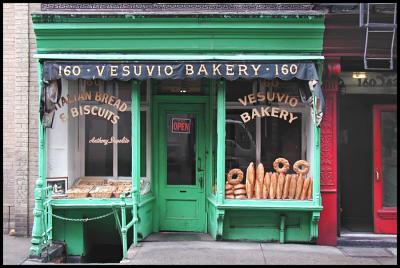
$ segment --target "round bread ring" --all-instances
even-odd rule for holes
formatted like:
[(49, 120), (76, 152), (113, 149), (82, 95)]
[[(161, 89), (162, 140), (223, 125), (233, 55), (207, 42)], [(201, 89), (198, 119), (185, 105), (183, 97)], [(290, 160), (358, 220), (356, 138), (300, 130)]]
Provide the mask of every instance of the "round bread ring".
[(225, 195), (233, 195), (234, 193), (234, 191), (232, 190), (226, 190), (225, 193)]
[(246, 195), (237, 195), (236, 194), (235, 199), (247, 199)]
[[(274, 161), (273, 165), (273, 169), (274, 168), (276, 172), (281, 173), (287, 173), (287, 170), (288, 172), (290, 166), (288, 160), (284, 158), (278, 158)], [(284, 166), (281, 168), (279, 168), (279, 164), (281, 164)]]
[(232, 190), (233, 189), (233, 185), (229, 184), (226, 184), (225, 186), (225, 190)]
[(238, 185), (234, 185), (233, 188), (235, 190), (242, 189), (246, 189), (246, 186), (243, 184), (236, 184)]
[[(243, 179), (243, 173), (240, 169), (236, 168), (230, 170), (227, 176), (227, 180), (229, 184), (236, 185), (240, 183)], [(235, 175), (236, 175), (236, 179), (231, 178)]]
[(232, 193), (231, 195), (227, 195), (226, 194), (225, 199), (235, 199), (235, 197)]
[(308, 173), (309, 171), (309, 167), (310, 167), (308, 162), (304, 160), (299, 160), (295, 162), (293, 166), (293, 170), (298, 174), (304, 174), (304, 175)]
[(233, 192), (235, 196), (238, 195), (245, 195), (246, 194), (246, 190), (244, 189), (236, 189), (238, 190), (234, 190)]

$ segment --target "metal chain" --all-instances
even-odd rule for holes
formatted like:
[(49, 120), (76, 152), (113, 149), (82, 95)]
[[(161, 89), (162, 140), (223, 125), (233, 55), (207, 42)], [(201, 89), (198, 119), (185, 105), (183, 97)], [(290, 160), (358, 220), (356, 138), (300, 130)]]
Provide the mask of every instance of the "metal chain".
[(113, 211), (107, 214), (100, 216), (95, 217), (93, 218), (77, 219), (67, 218), (50, 213), (49, 213), (45, 211), (44, 213), (55, 217), (56, 218), (63, 220), (69, 221), (84, 222), (90, 221), (92, 220), (96, 220), (107, 217), (113, 214), (114, 213)]

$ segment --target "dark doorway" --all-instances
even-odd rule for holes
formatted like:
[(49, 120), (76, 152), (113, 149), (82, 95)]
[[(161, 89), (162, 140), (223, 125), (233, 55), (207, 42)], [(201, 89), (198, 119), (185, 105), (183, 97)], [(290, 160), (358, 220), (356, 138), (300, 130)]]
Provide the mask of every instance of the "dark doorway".
[(396, 103), (396, 96), (392, 95), (381, 95), (349, 94), (339, 96), (338, 107), (338, 147), (338, 171), (340, 202), (339, 206), (340, 214), (340, 229), (346, 229), (351, 232), (373, 232), (373, 163), (373, 129), (372, 104), (379, 104)]

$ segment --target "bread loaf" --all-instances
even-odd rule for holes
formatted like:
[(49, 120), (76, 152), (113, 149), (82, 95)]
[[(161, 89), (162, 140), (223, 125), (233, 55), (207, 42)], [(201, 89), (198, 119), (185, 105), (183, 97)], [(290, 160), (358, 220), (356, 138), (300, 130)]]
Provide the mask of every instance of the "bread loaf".
[(268, 172), (266, 172), (264, 177), (263, 190), (262, 197), (263, 199), (267, 199), (269, 195), (270, 184), (271, 180), (271, 174)]
[(282, 199), (287, 199), (289, 194), (289, 190), (290, 184), (291, 176), (290, 174), (286, 174), (285, 179), (283, 191), (282, 195)]
[(238, 185), (234, 185), (233, 188), (234, 190), (241, 189), (246, 189), (245, 184), (236, 184)]
[(304, 182), (304, 178), (302, 174), (299, 174), (298, 177), (296, 187), (295, 199), (300, 199), (301, 194)]
[(271, 181), (269, 194), (269, 198), (271, 199), (275, 199), (276, 195), (277, 182), (278, 178), (277, 177), (277, 173), (272, 173), (271, 177)]
[(225, 190), (232, 190), (233, 189), (233, 185), (227, 183), (226, 185), (225, 183)]
[(247, 168), (246, 177), (246, 185), (245, 183), (246, 188), (246, 192), (247, 198), (253, 198), (254, 194), (254, 190), (255, 178), (254, 165), (252, 161)]
[(311, 177), (310, 178), (310, 182), (307, 194), (307, 198), (308, 200), (312, 200), (312, 195), (313, 181)]
[(246, 190), (244, 189), (236, 189), (238, 190), (234, 190), (233, 192), (235, 196), (238, 195), (246, 195)]
[(225, 191), (225, 195), (230, 195), (234, 193), (233, 189), (229, 190), (227, 190)]
[(257, 199), (261, 199), (262, 195), (263, 186), (264, 172), (264, 168), (262, 163), (261, 163), (257, 166), (256, 173), (255, 190), (255, 198)]
[(278, 199), (282, 199), (282, 195), (284, 186), (285, 177), (283, 173), (280, 173), (278, 176), (277, 188), (276, 193), (276, 198)]
[(294, 199), (295, 197), (297, 181), (297, 176), (298, 178), (297, 174), (292, 174), (291, 177), (289, 189), (289, 193), (288, 198), (290, 199)]
[(305, 179), (304, 182), (303, 187), (300, 198), (301, 200), (305, 200), (307, 196), (308, 190), (310, 183), (310, 177), (309, 177)]

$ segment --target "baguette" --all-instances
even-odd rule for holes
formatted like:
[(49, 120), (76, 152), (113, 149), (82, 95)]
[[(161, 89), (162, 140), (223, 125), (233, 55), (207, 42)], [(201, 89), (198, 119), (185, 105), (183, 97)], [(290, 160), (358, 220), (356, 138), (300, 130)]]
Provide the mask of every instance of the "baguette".
[(255, 198), (257, 199), (261, 199), (262, 195), (263, 185), (264, 172), (264, 168), (262, 163), (261, 163), (257, 166), (256, 173), (255, 190)]
[(271, 180), (271, 174), (268, 172), (267, 171), (264, 177), (263, 189), (263, 193), (262, 195), (263, 199), (267, 199), (269, 195), (269, 191)]
[(284, 186), (285, 177), (283, 173), (280, 173), (278, 176), (277, 188), (276, 193), (276, 198), (278, 199), (282, 199), (282, 194)]
[(270, 198), (269, 196), (270, 199), (275, 199), (276, 194), (277, 180), (277, 173), (272, 173), (271, 177), (271, 181), (269, 194)]
[(289, 189), (289, 193), (288, 198), (290, 199), (294, 199), (296, 191), (297, 179), (297, 174), (292, 174), (291, 177)]
[(282, 199), (287, 199), (289, 194), (289, 188), (291, 179), (291, 175), (290, 174), (286, 174), (285, 179), (283, 191), (282, 195)]
[(311, 177), (310, 178), (310, 183), (307, 194), (307, 198), (308, 200), (312, 200), (312, 195), (313, 181)]
[(303, 185), (304, 183), (304, 178), (302, 174), (299, 174), (297, 181), (296, 188), (295, 199), (300, 199), (301, 194)]
[(309, 177), (305, 179), (304, 182), (303, 187), (300, 198), (301, 200), (305, 200), (305, 199), (307, 196), (308, 190), (310, 183), (310, 177)]
[(254, 194), (254, 179), (255, 181), (254, 174), (254, 165), (252, 161), (247, 168), (246, 177), (246, 182), (245, 187), (246, 185), (246, 190), (247, 198), (253, 198)]

